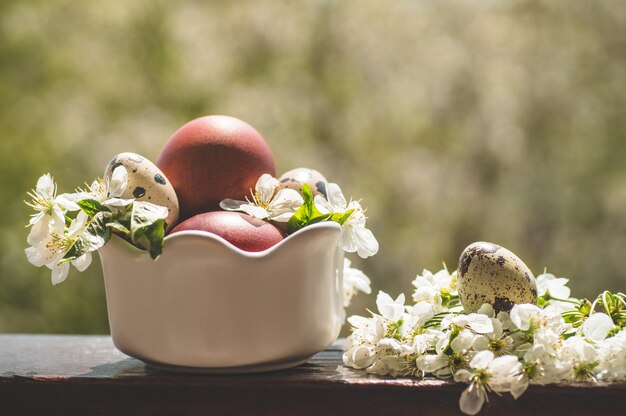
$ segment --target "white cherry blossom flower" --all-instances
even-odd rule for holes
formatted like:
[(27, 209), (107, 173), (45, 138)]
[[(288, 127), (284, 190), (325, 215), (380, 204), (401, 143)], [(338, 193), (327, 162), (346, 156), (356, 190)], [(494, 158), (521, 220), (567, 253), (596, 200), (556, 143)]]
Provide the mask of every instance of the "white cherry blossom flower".
[(117, 210), (123, 209), (134, 202), (135, 198), (121, 198), (128, 185), (128, 173), (125, 167), (120, 165), (113, 170), (110, 178), (100, 179), (95, 180), (84, 190), (80, 188), (74, 193), (63, 195), (65, 199), (76, 205), (77, 210), (80, 208), (76, 204), (82, 200), (91, 199), (95, 200), (104, 206), (110, 209)]
[(404, 314), (404, 321), (401, 329), (403, 338), (409, 338), (418, 331), (419, 331), (426, 322), (433, 318), (435, 313), (433, 305), (425, 302), (421, 302), (414, 305), (408, 309), (408, 313)]
[(485, 315), (478, 313), (470, 313), (472, 314), (447, 315), (442, 321), (442, 329), (452, 325), (462, 328), (469, 328), (478, 334), (492, 333), (494, 329), (491, 318)]
[(621, 330), (614, 336), (606, 339), (598, 345), (599, 361), (597, 372), (598, 378), (602, 380), (612, 380), (623, 381), (626, 376), (626, 330)]
[(461, 411), (469, 415), (474, 415), (478, 413), (487, 399), (487, 391), (492, 390), (499, 393), (508, 392), (521, 382), (519, 376), (522, 372), (522, 367), (517, 357), (510, 355), (495, 358), (494, 354), (490, 351), (480, 351), (472, 359), (469, 364), (470, 369), (461, 369), (456, 372), (454, 376), (455, 381), (470, 383), (468, 387), (462, 394), (459, 402)]
[(348, 349), (343, 355), (344, 364), (353, 368), (359, 369), (363, 369), (368, 367), (372, 365), (376, 354), (375, 353), (373, 346), (368, 346), (362, 345), (352, 348)]
[[(373, 313), (371, 318), (350, 317), (354, 332), (348, 337), (344, 361), (355, 368), (363, 368), (370, 374), (401, 376), (432, 376), (443, 379), (454, 377), (455, 381), (469, 383), (459, 402), (461, 410), (467, 414), (478, 414), (490, 392), (509, 392), (516, 399), (524, 393), (530, 384), (604, 380), (622, 382), (626, 377), (626, 331), (612, 321), (616, 318), (601, 312), (594, 313), (575, 328), (564, 320), (559, 306), (552, 303), (540, 306), (529, 304), (515, 305), (510, 313), (502, 312), (496, 314), (492, 306), (484, 304), (477, 313), (467, 314), (460, 313), (457, 307), (444, 304), (438, 305), (430, 299), (419, 300), (412, 307), (404, 306), (404, 299), (402, 295), (394, 300), (382, 291), (376, 300), (380, 315)], [(437, 279), (431, 279), (432, 274), (424, 272), (415, 288), (429, 287), (438, 292)], [(563, 290), (562, 282), (546, 277), (557, 288), (555, 293)], [(560, 295), (570, 295), (562, 291)]]
[(560, 312), (557, 308), (550, 306), (543, 309), (531, 304), (517, 304), (511, 309), (510, 316), (512, 322), (519, 330), (533, 332), (540, 328), (548, 328), (553, 330), (558, 333), (561, 333), (563, 329), (563, 319), (561, 316)]
[(127, 206), (134, 202), (134, 198), (126, 199), (121, 197), (127, 187), (128, 181), (128, 173), (125, 167), (120, 165), (113, 170), (111, 177), (104, 180), (94, 180), (90, 186), (88, 192), (79, 192), (68, 195), (77, 202), (84, 199), (93, 199), (99, 202), (103, 205), (110, 208), (122, 208)]
[(347, 252), (356, 252), (360, 257), (365, 258), (375, 255), (379, 251), (379, 246), (378, 242), (371, 231), (366, 226), (366, 217), (363, 209), (358, 201), (353, 201), (347, 202), (339, 186), (334, 183), (328, 183), (326, 187), (327, 193), (327, 198), (320, 194), (315, 196), (314, 202), (318, 210), (323, 214), (343, 214), (351, 210), (354, 210), (347, 220), (342, 224), (341, 246)]
[(391, 298), (391, 296), (386, 293), (380, 290), (377, 296), (376, 304), (380, 314), (385, 318), (393, 322), (396, 322), (401, 319), (404, 312), (405, 306), (405, 298), (404, 294), (400, 294), (395, 300)]
[(384, 376), (389, 374), (389, 370), (387, 364), (384, 359), (384, 355), (380, 352), (375, 358), (372, 363), (365, 371), (370, 374), (374, 374)]
[(425, 354), (420, 356), (416, 360), (416, 364), (420, 370), (426, 373), (430, 373), (438, 377), (449, 377), (453, 373), (450, 367), (456, 362), (458, 365), (462, 365), (465, 361), (464, 357), (459, 356), (455, 357), (451, 355), (439, 354)]
[(450, 273), (445, 268), (433, 274), (430, 270), (424, 269), (421, 275), (416, 276), (412, 283), (415, 288), (413, 295), (413, 299), (416, 303), (423, 302), (427, 302), (434, 305), (436, 312), (442, 312), (444, 304), (444, 299), (450, 299), (450, 296), (457, 296), (458, 292), (456, 282), (456, 271)]
[(65, 234), (65, 224), (58, 221), (51, 221), (50, 224), (46, 223), (47, 231), (41, 238), (31, 242), (32, 246), (27, 248), (25, 251), (28, 261), (36, 267), (41, 267), (50, 264), (55, 264), (59, 262), (66, 252), (64, 240)]
[[(65, 225), (59, 226), (54, 221), (51, 225), (51, 231), (45, 239), (25, 250), (29, 262), (38, 267), (45, 266), (52, 270), (51, 281), (55, 285), (65, 280), (69, 272), (70, 262), (60, 262), (73, 245), (78, 237), (84, 230), (88, 221), (88, 217), (82, 210), (71, 223), (67, 231), (65, 231)], [(92, 258), (91, 253), (86, 253), (71, 261), (71, 263), (80, 271), (84, 271), (91, 263)]]
[(34, 227), (45, 222), (46, 216), (59, 223), (64, 223), (64, 209), (59, 205), (56, 194), (57, 188), (50, 174), (48, 173), (43, 175), (39, 178), (35, 189), (28, 193), (32, 200), (28, 205), (38, 212), (30, 217), (29, 225)]
[(462, 330), (450, 341), (451, 334), (442, 332), (434, 338), (436, 354), (428, 354), (419, 356), (416, 360), (417, 367), (422, 371), (426, 373), (431, 373), (438, 377), (446, 378), (452, 376), (458, 369), (467, 365), (470, 351), (476, 336), (471, 330)]
[(417, 289), (424, 287), (430, 287), (439, 291), (444, 290), (453, 295), (458, 295), (458, 290), (456, 284), (456, 271), (449, 273), (447, 269), (444, 268), (433, 274), (433, 273), (426, 269), (423, 270), (422, 274), (416, 276), (412, 283)]
[(571, 293), (570, 289), (566, 286), (569, 280), (565, 278), (558, 278), (554, 275), (549, 273), (544, 273), (536, 277), (538, 296), (544, 296), (548, 294), (553, 297), (561, 299), (568, 299)]
[(43, 175), (39, 178), (35, 189), (28, 193), (32, 200), (26, 203), (37, 212), (31, 216), (28, 225), (31, 229), (27, 238), (27, 241), (31, 246), (39, 243), (48, 237), (51, 227), (62, 227), (65, 223), (65, 213), (68, 211), (75, 211), (80, 208), (68, 197), (68, 194), (57, 195), (57, 188), (51, 175), (48, 173)]
[(572, 309), (575, 306), (569, 300), (571, 292), (569, 288), (566, 286), (569, 280), (565, 278), (558, 278), (552, 274), (548, 273), (543, 273), (536, 278), (538, 296), (545, 299), (549, 305), (552, 305), (558, 308), (559, 310), (564, 311)]
[(599, 364), (598, 359), (598, 353), (595, 347), (580, 336), (574, 336), (565, 340), (561, 356), (563, 359), (571, 365), (572, 374), (569, 378), (581, 381), (591, 380), (596, 382), (596, 378), (594, 372), (594, 368)]
[(343, 291), (344, 295), (343, 300), (344, 307), (349, 307), (351, 300), (359, 291), (367, 294), (371, 294), (370, 280), (361, 270), (351, 267), (351, 261), (344, 257), (343, 278)]
[(282, 189), (278, 190), (280, 184), (277, 179), (268, 174), (263, 174), (258, 180), (255, 186), (255, 191), (251, 193), (251, 201), (246, 198), (246, 201), (230, 199), (226, 199), (220, 202), (220, 207), (225, 210), (230, 211), (242, 211), (254, 217), (265, 220), (271, 220), (279, 222), (288, 222), (292, 215), (304, 202), (302, 196), (296, 191), (292, 189)]
[(383, 356), (380, 361), (385, 365), (387, 374), (391, 375), (395, 377), (401, 377), (415, 375), (420, 371), (413, 360), (409, 358), (408, 354), (401, 353), (397, 356)]
[(463, 329), (450, 343), (450, 347), (456, 352), (463, 355), (467, 355), (472, 348), (476, 340), (477, 336), (473, 331), (467, 329)]
[(512, 321), (508, 312), (504, 311), (499, 311), (496, 317), (501, 323), (504, 331), (505, 330), (509, 331), (513, 331), (516, 329), (515, 326)]
[(498, 319), (490, 318), (493, 326), (493, 331), (477, 336), (473, 346), (475, 350), (479, 351), (486, 350), (492, 351), (497, 356), (505, 355), (511, 352), (513, 343), (513, 338), (504, 332), (502, 322)]
[(539, 341), (526, 350), (522, 357), (524, 362), (526, 377), (524, 383), (527, 385), (531, 379), (533, 383), (542, 384), (557, 383), (566, 378), (571, 371), (571, 365), (558, 359), (554, 350), (551, 352), (543, 345)]
[(429, 349), (433, 349), (438, 343), (440, 339), (444, 339), (446, 337), (444, 333), (438, 330), (429, 328), (425, 330), (421, 333), (417, 335), (413, 338), (413, 347), (416, 354), (421, 355), (425, 354)]

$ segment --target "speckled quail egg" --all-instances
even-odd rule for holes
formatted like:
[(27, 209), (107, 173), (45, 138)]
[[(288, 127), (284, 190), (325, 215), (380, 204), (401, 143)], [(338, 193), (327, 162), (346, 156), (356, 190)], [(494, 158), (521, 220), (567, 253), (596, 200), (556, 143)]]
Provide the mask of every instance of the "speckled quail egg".
[(125, 152), (117, 155), (111, 159), (106, 168), (103, 177), (106, 181), (110, 178), (114, 169), (119, 166), (124, 166), (128, 174), (128, 184), (121, 198), (132, 198), (153, 203), (168, 208), (169, 214), (165, 221), (165, 228), (167, 233), (176, 223), (179, 215), (179, 205), (177, 196), (175, 191), (164, 174), (156, 165), (146, 158), (137, 154), (129, 152)]
[(287, 188), (295, 190), (302, 194), (302, 184), (307, 183), (310, 187), (314, 196), (318, 194), (321, 194), (326, 197), (327, 196), (326, 189), (327, 179), (317, 170), (309, 168), (297, 168), (284, 173), (279, 179), (280, 184), (279, 189), (283, 189)]
[(529, 268), (512, 252), (496, 244), (485, 242), (477, 242), (470, 245), (462, 252), (458, 266), (458, 289), (460, 300), (466, 312), (475, 312), (485, 303), (490, 304), (496, 312), (505, 311), (510, 311), (514, 304), (537, 303), (537, 288), (535, 279)]

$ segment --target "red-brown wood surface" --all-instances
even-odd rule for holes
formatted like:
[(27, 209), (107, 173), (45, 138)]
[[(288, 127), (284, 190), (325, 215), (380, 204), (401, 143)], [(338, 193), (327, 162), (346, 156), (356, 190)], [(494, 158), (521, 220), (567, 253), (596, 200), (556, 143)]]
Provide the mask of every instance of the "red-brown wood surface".
[[(458, 400), (464, 386), (435, 380), (417, 380), (375, 377), (343, 367), (341, 360), (341, 344), (337, 343), (297, 368), (269, 373), (245, 375), (195, 375), (170, 373), (152, 368), (115, 350), (110, 337), (90, 336), (0, 335), (0, 415), (38, 414), (59, 415), (79, 414), (84, 415), (220, 414), (299, 415), (459, 415)], [(492, 396), (490, 403), (483, 408), (481, 415), (568, 415), (579, 414), (626, 415), (626, 384), (595, 385), (580, 384), (572, 385), (532, 386), (517, 402), (508, 395), (502, 397)]]

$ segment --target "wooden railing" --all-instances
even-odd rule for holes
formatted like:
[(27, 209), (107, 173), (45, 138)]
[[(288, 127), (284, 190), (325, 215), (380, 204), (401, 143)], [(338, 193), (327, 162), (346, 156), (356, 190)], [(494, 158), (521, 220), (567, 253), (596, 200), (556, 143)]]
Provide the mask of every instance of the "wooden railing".
[[(199, 375), (170, 373), (152, 368), (116, 350), (109, 336), (0, 335), (0, 415), (151, 415), (155, 414), (198, 415), (361, 415), (403, 416), (407, 415), (459, 415), (458, 401), (464, 385), (430, 379), (418, 381), (406, 378), (396, 379), (370, 376), (344, 367), (341, 362), (341, 340), (299, 367), (276, 372), (245, 375)], [(501, 397), (493, 395), (480, 414), (485, 415), (626, 415), (626, 384), (597, 385), (579, 384), (570, 385), (532, 386), (517, 402), (508, 395)]]

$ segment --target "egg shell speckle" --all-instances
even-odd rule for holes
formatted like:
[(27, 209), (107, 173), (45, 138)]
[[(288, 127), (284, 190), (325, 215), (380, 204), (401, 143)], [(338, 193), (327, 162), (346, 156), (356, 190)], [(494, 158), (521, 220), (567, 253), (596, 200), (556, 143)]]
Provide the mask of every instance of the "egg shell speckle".
[(458, 263), (458, 291), (461, 302), (466, 312), (475, 312), (485, 303), (490, 304), (496, 312), (505, 311), (510, 311), (514, 304), (531, 303), (535, 304), (537, 300), (537, 293), (536, 280), (529, 268), (512, 252), (496, 244), (485, 242), (479, 242), (469, 245), (463, 252)]
[(128, 176), (128, 184), (121, 198), (134, 198), (138, 200), (149, 202), (166, 207), (169, 213), (165, 221), (166, 225), (166, 232), (169, 232), (176, 223), (179, 215), (179, 205), (176, 193), (169, 181), (163, 173), (156, 165), (146, 158), (135, 153), (125, 152), (117, 155), (111, 159), (106, 168), (103, 177), (105, 180), (110, 180), (113, 170), (120, 165), (126, 168)]
[(328, 182), (326, 178), (317, 170), (309, 168), (297, 168), (284, 173), (279, 179), (280, 184), (278, 189), (293, 189), (302, 194), (302, 184), (307, 183), (311, 188), (313, 196), (321, 194), (327, 198), (326, 185)]

